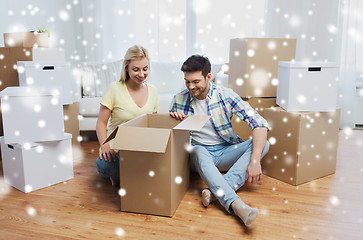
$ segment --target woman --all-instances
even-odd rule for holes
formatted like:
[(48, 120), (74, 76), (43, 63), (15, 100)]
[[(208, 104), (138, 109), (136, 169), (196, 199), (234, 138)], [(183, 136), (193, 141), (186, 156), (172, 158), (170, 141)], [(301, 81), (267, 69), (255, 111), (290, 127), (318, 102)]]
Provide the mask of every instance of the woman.
[[(100, 151), (99, 156), (96, 161), (96, 166), (99, 173), (102, 177), (110, 179), (113, 186), (118, 186), (120, 177), (119, 174), (119, 160), (118, 153), (112, 147), (112, 141), (103, 144), (108, 135), (120, 124), (146, 113), (156, 113), (160, 108), (160, 104), (157, 96), (157, 92), (155, 87), (145, 82), (150, 71), (149, 56), (145, 48), (141, 46), (136, 45), (129, 48), (126, 53), (123, 62), (120, 81), (112, 83), (108, 88), (100, 103), (101, 104), (98, 118), (96, 126), (96, 131), (100, 147)], [(107, 130), (107, 124), (110, 117), (111, 117), (110, 123)]]

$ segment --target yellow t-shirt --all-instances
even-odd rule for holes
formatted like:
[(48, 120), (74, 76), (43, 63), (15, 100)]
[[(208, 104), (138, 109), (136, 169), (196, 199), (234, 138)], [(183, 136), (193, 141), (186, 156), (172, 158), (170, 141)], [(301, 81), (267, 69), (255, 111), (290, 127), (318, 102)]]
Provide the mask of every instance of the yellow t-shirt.
[[(160, 103), (158, 97), (157, 91), (155, 87), (151, 85), (146, 83), (148, 90), (148, 96), (146, 104), (141, 108), (135, 103), (128, 91), (125, 82), (118, 81), (110, 84), (100, 103), (106, 107), (111, 110), (111, 116), (109, 126), (108, 124), (107, 137), (119, 124), (126, 122), (139, 116), (144, 114), (156, 112), (160, 109)], [(109, 142), (111, 149), (112, 147), (112, 141)]]

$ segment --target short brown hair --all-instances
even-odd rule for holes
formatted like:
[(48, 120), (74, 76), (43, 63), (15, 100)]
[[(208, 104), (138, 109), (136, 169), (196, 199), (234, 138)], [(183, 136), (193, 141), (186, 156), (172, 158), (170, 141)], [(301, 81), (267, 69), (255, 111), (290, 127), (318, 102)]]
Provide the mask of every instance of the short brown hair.
[(181, 71), (186, 72), (191, 72), (202, 71), (202, 74), (205, 78), (211, 71), (211, 65), (209, 60), (207, 57), (199, 55), (192, 55), (184, 62), (181, 68)]

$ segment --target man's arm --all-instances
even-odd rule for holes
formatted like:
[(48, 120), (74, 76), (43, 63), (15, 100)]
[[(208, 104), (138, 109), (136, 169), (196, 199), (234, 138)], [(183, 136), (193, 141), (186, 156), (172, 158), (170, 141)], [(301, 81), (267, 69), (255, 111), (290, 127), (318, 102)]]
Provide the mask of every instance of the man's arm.
[(261, 160), (262, 153), (266, 144), (267, 138), (267, 128), (265, 127), (257, 127), (253, 129), (252, 134), (252, 142), (253, 142), (251, 158), (250, 163), (247, 170), (246, 179), (249, 183), (252, 183), (260, 181), (262, 177)]
[(176, 96), (174, 96), (169, 108), (169, 112), (170, 116), (171, 116), (177, 119), (182, 120), (184, 119), (186, 115), (181, 111), (177, 111)]

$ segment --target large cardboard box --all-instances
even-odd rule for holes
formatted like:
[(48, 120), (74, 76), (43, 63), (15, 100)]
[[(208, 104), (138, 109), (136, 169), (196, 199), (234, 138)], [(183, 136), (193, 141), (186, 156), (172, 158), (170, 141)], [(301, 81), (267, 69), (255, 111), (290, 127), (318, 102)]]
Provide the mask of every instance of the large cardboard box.
[(0, 86), (0, 90), (2, 90), (9, 86), (19, 86), (18, 74), (17, 69), (17, 61), (32, 61), (33, 59), (33, 53), (32, 48), (22, 48), (18, 47), (14, 48), (8, 48), (0, 47), (0, 79), (1, 83)]
[(67, 105), (63, 105), (64, 121), (64, 132), (72, 134), (72, 144), (75, 145), (80, 146), (80, 141), (79, 143), (78, 138), (80, 135), (79, 121), (78, 117), (79, 113), (78, 106), (78, 102), (74, 102), (73, 104)]
[(201, 129), (209, 119), (209, 116), (190, 116), (181, 122), (173, 118), (167, 114), (147, 114), (137, 118), (119, 126), (109, 137), (106, 141), (113, 140), (113, 148), (119, 149), (120, 169), (120, 179), (121, 211), (141, 213), (165, 216), (172, 216), (177, 208), (185, 193), (188, 187), (189, 181), (188, 147), (190, 140), (189, 130), (197, 131)]
[(242, 97), (276, 97), (276, 87), (278, 84), (278, 61), (290, 61), (295, 59), (296, 49), (296, 39), (261, 38), (238, 38), (230, 40), (229, 65), (229, 79), (228, 83), (230, 88), (231, 88)]
[[(267, 108), (276, 107), (276, 98), (253, 98), (247, 99), (249, 98), (243, 98), (243, 100), (249, 103), (251, 107), (255, 109), (263, 118), (264, 114), (264, 109)], [(252, 138), (252, 130), (248, 125), (247, 123), (241, 120), (236, 116), (233, 116), (231, 120), (233, 128), (236, 134), (245, 141), (251, 138)]]
[(45, 87), (59, 91), (62, 96), (64, 105), (73, 104), (73, 96), (74, 94), (72, 88), (72, 76), (69, 62), (61, 61), (18, 61), (17, 63), (18, 67), (19, 83), (20, 86), (29, 87)]
[(44, 32), (45, 33), (31, 32), (15, 32), (13, 33), (4, 33), (4, 43), (5, 47), (34, 47), (47, 48), (48, 46), (48, 33)]
[(287, 111), (302, 111), (335, 112), (337, 108), (338, 89), (339, 69), (338, 64), (329, 62), (328, 63), (320, 62), (313, 63), (297, 62), (289, 62), (283, 61), (278, 63), (278, 75), (279, 83), (277, 89), (277, 104)]
[(62, 100), (60, 96), (55, 94), (51, 91), (43, 89), (33, 89), (25, 87), (8, 87), (0, 92), (1, 100), (1, 105), (2, 119), (4, 130), (4, 141), (6, 144), (16, 143), (33, 142), (59, 140), (63, 138), (64, 129)]
[(34, 143), (26, 143), (22, 144), (18, 143), (12, 144), (6, 144), (3, 137), (0, 137), (3, 169), (4, 177), (5, 182), (18, 189), (26, 193), (36, 190), (61, 182), (68, 180), (73, 178), (73, 164), (71, 138), (70, 134), (65, 133), (62, 140), (56, 141), (50, 141)]
[(265, 109), (264, 113), (265, 119), (269, 122), (271, 129), (268, 134), (268, 138), (271, 144), (269, 151), (262, 161), (262, 165), (263, 173), (267, 175), (293, 185), (298, 185), (322, 177), (335, 173), (338, 142), (340, 112), (339, 108), (336, 112), (287, 112), (278, 106), (277, 108)]

